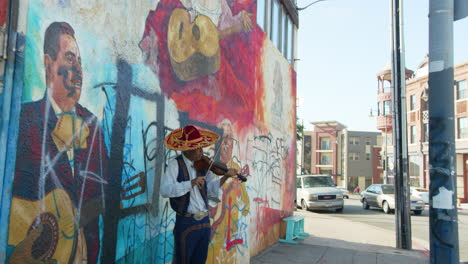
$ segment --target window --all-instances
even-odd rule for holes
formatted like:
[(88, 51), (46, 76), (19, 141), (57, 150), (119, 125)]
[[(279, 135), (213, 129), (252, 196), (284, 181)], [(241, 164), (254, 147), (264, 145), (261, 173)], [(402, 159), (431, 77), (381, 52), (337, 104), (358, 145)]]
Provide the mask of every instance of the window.
[(458, 118), (457, 122), (458, 124), (458, 132), (457, 130), (458, 138), (460, 139), (464, 138), (468, 138), (468, 117), (461, 117), (463, 118)]
[(381, 188), (383, 194), (393, 194), (395, 193), (395, 189), (393, 185), (382, 185)]
[(427, 124), (423, 124), (423, 142), (428, 142), (429, 136), (429, 124), (425, 123)]
[(380, 102), (377, 102), (377, 115), (380, 116), (381, 114), (381, 106)]
[(257, 0), (257, 23), (264, 32), (265, 30), (265, 18), (266, 4), (266, 0)]
[(410, 144), (415, 144), (416, 142), (416, 126), (410, 126)]
[(333, 187), (335, 186), (333, 181), (330, 177), (326, 176), (313, 176), (311, 177), (303, 177), (304, 188), (321, 187)]
[(390, 115), (391, 113), (391, 100), (386, 100), (384, 101), (384, 105), (383, 114), (386, 115)]
[(366, 153), (366, 160), (370, 160), (371, 155), (369, 154), (371, 153)]
[(416, 97), (415, 95), (411, 95), (410, 98), (410, 111), (412, 111), (416, 109)]
[(320, 146), (320, 150), (331, 150), (330, 142), (330, 138), (321, 138), (320, 141), (321, 139)]
[(274, 45), (287, 60), (290, 64), (294, 62), (294, 36), (295, 26), (294, 21), (289, 14), (282, 0), (257, 0), (257, 23), (269, 37)]
[(281, 19), (281, 52), (286, 59), (287, 55), (287, 48), (288, 44), (287, 39), (287, 34), (288, 26), (287, 22), (288, 16), (284, 7), (282, 8)]
[(289, 63), (293, 63), (293, 44), (294, 40), (293, 39), (294, 25), (290, 17), (288, 15), (287, 17), (287, 25), (288, 29), (287, 34), (287, 58), (289, 62)]
[(302, 188), (301, 183), (301, 178), (296, 178), (296, 188)]
[(466, 80), (461, 80), (463, 81), (458, 81), (456, 84), (457, 96), (457, 100), (458, 100), (466, 98)]
[(359, 145), (359, 137), (350, 137), (350, 145)]
[(388, 81), (384, 81), (383, 87), (384, 89), (384, 93), (391, 93), (392, 91), (392, 87), (390, 82)]
[(320, 165), (331, 165), (331, 154), (329, 153), (321, 153), (320, 156)]
[(271, 17), (271, 32), (270, 36), (273, 43), (279, 50), (280, 48), (281, 41), (280, 36), (281, 38), (280, 31), (281, 30), (280, 23), (280, 13), (281, 7), (279, 1), (280, 0), (272, 0)]
[(355, 161), (359, 160), (359, 153), (357, 152), (350, 152), (349, 154), (350, 160), (354, 160)]
[(367, 137), (366, 138), (366, 145), (370, 145), (371, 143), (371, 138)]

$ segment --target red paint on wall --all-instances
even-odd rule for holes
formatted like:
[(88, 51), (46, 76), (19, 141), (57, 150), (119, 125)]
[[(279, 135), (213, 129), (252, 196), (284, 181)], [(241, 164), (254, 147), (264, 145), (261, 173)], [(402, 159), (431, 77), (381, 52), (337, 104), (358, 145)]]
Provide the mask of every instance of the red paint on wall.
[(6, 21), (7, 7), (7, 0), (0, 0), (0, 28), (1, 28), (5, 25)]
[[(190, 119), (209, 124), (215, 125), (225, 119), (235, 120), (234, 125), (238, 133), (247, 128), (254, 126), (256, 115), (256, 106), (259, 100), (255, 92), (257, 87), (256, 82), (261, 71), (256, 72), (256, 61), (251, 58), (258, 58), (263, 41), (258, 41), (265, 38), (263, 31), (256, 25), (251, 32), (237, 32), (225, 38), (219, 42), (220, 52), (220, 67), (217, 72), (188, 81), (179, 80), (172, 69), (167, 40), (169, 18), (175, 8), (184, 8), (180, 2), (175, 0), (161, 0), (155, 10), (150, 12), (147, 18), (143, 38), (140, 46), (145, 54), (146, 62), (159, 77), (162, 93), (174, 100), (179, 110), (188, 113)], [(250, 0), (236, 1), (230, 8), (234, 16), (242, 10), (254, 14), (255, 1)], [(256, 24), (254, 19), (252, 24)]]

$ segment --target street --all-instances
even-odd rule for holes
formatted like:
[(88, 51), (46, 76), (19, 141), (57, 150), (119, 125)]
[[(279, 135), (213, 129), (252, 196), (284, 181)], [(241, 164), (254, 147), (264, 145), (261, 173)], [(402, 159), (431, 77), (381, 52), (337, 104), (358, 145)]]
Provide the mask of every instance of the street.
[[(314, 213), (325, 214), (329, 216), (340, 218), (370, 225), (389, 230), (395, 232), (395, 214), (385, 214), (381, 209), (371, 208), (368, 210), (364, 210), (358, 196), (356, 195), (350, 195), (350, 199), (345, 199), (345, 206), (343, 212), (339, 213), (324, 211), (317, 211)], [(428, 242), (421, 246), (429, 248), (429, 215), (428, 206), (420, 216), (411, 215), (412, 229), (412, 238)], [(460, 257), (460, 262), (468, 262), (468, 211), (459, 209), (458, 214), (459, 225), (458, 223), (459, 233)]]

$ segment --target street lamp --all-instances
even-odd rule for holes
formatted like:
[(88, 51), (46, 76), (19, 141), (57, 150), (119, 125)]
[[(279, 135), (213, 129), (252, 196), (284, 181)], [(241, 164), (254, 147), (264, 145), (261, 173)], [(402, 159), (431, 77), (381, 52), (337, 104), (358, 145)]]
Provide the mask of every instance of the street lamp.
[(298, 10), (296, 11), (300, 11), (304, 10), (310, 6), (319, 2), (325, 1), (327, 0), (317, 0), (309, 4), (304, 7), (300, 8), (300, 7), (295, 8)]

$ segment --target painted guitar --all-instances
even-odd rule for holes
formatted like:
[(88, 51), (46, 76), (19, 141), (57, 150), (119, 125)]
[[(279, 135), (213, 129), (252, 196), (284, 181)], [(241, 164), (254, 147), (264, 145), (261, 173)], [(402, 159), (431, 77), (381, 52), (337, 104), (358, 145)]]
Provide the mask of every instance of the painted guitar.
[(94, 199), (89, 201), (81, 210), (81, 216), (88, 216), (85, 218), (81, 217), (79, 223), (77, 223), (77, 212), (73, 205), (67, 192), (62, 189), (55, 189), (39, 200), (33, 200), (25, 199), (13, 196), (11, 206), (9, 232), (8, 244), (16, 247), (20, 243), (27, 238), (31, 231), (40, 228), (42, 231), (39, 236), (32, 244), (31, 252), (25, 253), (31, 255), (34, 259), (41, 260), (54, 260), (55, 263), (70, 263), (73, 261), (77, 247), (79, 229), (88, 223), (96, 217), (102, 212), (99, 205), (100, 199)]
[(177, 77), (183, 81), (188, 81), (217, 72), (220, 66), (220, 56), (219, 41), (231, 34), (241, 31), (243, 27), (242, 23), (236, 25), (225, 30), (219, 31), (214, 23), (206, 15), (198, 15), (191, 24), (190, 14), (184, 9), (176, 8), (172, 12), (168, 25), (168, 37), (167, 35), (169, 53), (172, 67)]

